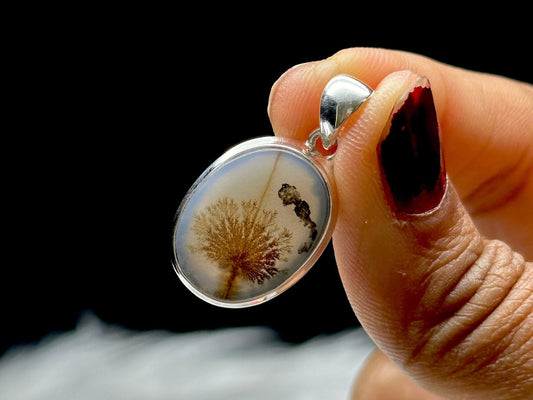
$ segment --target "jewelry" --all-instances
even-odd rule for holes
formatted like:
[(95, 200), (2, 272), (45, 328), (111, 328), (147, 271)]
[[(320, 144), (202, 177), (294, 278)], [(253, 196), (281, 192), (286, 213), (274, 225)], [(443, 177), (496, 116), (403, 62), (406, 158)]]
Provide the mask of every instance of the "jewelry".
[(368, 99), (372, 92), (366, 85), (347, 75), (338, 75), (328, 82), (322, 93), (320, 108), (320, 127), (311, 133), (305, 143), (285, 138), (262, 137), (246, 141), (230, 149), (209, 166), (188, 191), (177, 211), (173, 236), (174, 267), (182, 283), (200, 298), (214, 305), (231, 308), (241, 308), (259, 304), (273, 298), (288, 289), (306, 273), (321, 255), (331, 238), (336, 217), (336, 192), (331, 169), (331, 160), (337, 148), (337, 132), (342, 123)]

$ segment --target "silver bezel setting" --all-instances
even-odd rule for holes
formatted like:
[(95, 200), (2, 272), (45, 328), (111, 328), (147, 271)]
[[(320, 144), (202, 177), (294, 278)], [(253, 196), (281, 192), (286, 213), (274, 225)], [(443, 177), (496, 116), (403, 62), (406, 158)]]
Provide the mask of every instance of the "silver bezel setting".
[[(246, 141), (230, 149), (211, 164), (190, 188), (181, 203), (176, 213), (172, 239), (173, 255), (173, 266), (179, 278), (186, 287), (199, 298), (213, 305), (228, 308), (243, 308), (261, 304), (276, 297), (291, 287), (306, 274), (319, 258), (330, 241), (335, 223), (336, 217), (336, 207), (337, 199), (334, 181), (331, 176), (330, 163), (327, 158), (319, 155), (309, 154), (308, 149), (305, 144), (286, 138), (281, 138), (273, 137), (262, 137)], [(205, 292), (194, 284), (188, 277), (182, 266), (176, 248), (178, 228), (183, 212), (199, 188), (217, 171), (238, 157), (255, 152), (274, 149), (289, 153), (307, 163), (322, 179), (327, 190), (327, 220), (325, 226), (320, 231), (319, 236), (315, 239), (316, 243), (304, 263), (278, 286), (258, 296), (237, 300), (221, 299)]]

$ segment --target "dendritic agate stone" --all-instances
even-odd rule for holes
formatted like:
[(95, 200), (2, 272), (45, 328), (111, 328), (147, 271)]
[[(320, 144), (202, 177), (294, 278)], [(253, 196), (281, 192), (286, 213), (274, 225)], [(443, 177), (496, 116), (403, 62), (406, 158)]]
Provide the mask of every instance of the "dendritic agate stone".
[(174, 234), (175, 269), (183, 283), (199, 297), (213, 304), (226, 307), (244, 307), (260, 303), (273, 297), (287, 289), (311, 267), (325, 247), (331, 236), (330, 227), (332, 223), (334, 200), (331, 184), (323, 167), (316, 159), (305, 154), (296, 143), (271, 137), (251, 140), (231, 149), (211, 165), (191, 188), (178, 210)]

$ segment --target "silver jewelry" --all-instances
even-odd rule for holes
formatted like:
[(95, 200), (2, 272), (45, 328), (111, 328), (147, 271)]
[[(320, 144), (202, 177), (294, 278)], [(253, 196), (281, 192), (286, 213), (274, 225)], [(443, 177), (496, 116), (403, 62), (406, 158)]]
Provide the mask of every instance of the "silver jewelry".
[[(198, 297), (214, 305), (231, 308), (240, 308), (260, 304), (287, 290), (307, 272), (323, 252), (332, 235), (336, 216), (336, 191), (330, 164), (337, 145), (337, 132), (342, 123), (368, 99), (372, 92), (367, 86), (347, 75), (338, 75), (328, 82), (322, 93), (320, 108), (320, 127), (311, 133), (305, 143), (285, 138), (263, 137), (246, 141), (230, 149), (209, 166), (188, 191), (177, 211), (173, 237), (174, 267), (181, 281)], [(319, 138), (322, 146), (316, 146)]]

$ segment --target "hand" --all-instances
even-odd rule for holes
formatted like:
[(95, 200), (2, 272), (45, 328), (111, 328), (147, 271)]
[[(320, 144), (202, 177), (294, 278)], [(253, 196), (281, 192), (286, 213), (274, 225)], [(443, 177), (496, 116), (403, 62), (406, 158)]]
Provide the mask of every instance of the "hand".
[[(533, 89), (530, 85), (495, 76), (467, 71), (442, 64), (418, 55), (394, 51), (355, 48), (342, 51), (327, 60), (300, 65), (287, 71), (272, 88), (268, 113), (276, 135), (304, 140), (318, 125), (319, 98), (326, 82), (336, 74), (347, 73), (376, 89), (370, 100), (345, 122), (339, 132), (340, 142), (334, 161), (334, 171), (339, 199), (339, 214), (333, 241), (338, 267), (349, 300), (362, 325), (384, 354), (378, 353), (369, 362), (354, 390), (361, 399), (384, 398), (382, 389), (401, 399), (402, 390), (428, 397), (522, 399), (533, 398), (533, 263), (525, 261), (533, 259)], [(379, 388), (380, 375), (375, 371), (388, 371), (398, 379), (388, 377), (387, 386)], [(436, 109), (441, 131), (434, 119)]]

